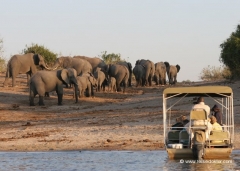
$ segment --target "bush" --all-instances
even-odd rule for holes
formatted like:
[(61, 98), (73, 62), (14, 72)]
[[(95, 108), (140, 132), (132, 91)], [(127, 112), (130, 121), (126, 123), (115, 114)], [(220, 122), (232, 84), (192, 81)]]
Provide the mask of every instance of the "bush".
[(3, 51), (4, 53), (3, 48), (3, 41), (4, 40), (0, 39), (0, 72), (2, 72), (6, 71), (6, 65), (7, 67), (6, 62), (6, 61), (3, 57)]
[(0, 57), (0, 72), (5, 72), (7, 67), (6, 60)]
[(207, 67), (203, 68), (200, 74), (200, 79), (204, 81), (217, 81), (222, 80), (231, 79), (231, 73), (228, 67), (221, 67), (223, 66), (217, 67), (208, 65)]
[(103, 51), (101, 55), (98, 56), (103, 59), (103, 61), (107, 64), (115, 63), (120, 61), (124, 61), (121, 59), (121, 55), (120, 54), (116, 54), (112, 53), (111, 54), (107, 54), (107, 51)]
[(48, 49), (43, 46), (39, 46), (38, 44), (32, 44), (29, 48), (26, 44), (26, 48), (23, 51), (24, 54), (29, 53), (35, 53), (39, 54), (43, 56), (46, 63), (50, 64), (54, 63), (57, 57), (57, 54), (56, 54), (52, 52)]

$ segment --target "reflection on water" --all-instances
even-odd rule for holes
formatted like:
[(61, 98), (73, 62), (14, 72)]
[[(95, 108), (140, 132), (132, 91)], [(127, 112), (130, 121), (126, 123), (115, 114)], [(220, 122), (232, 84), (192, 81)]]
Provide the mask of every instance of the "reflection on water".
[(54, 171), (65, 170), (81, 170), (86, 171), (91, 170), (104, 171), (108, 170), (115, 171), (129, 171), (134, 170), (143, 171), (147, 170), (149, 171), (162, 170), (166, 171), (175, 170), (173, 171), (182, 170), (204, 170), (202, 171), (211, 170), (240, 170), (240, 157), (239, 150), (234, 150), (231, 159), (226, 159), (233, 163), (190, 163), (186, 160), (180, 162), (180, 160), (169, 160), (165, 151), (80, 151), (45, 152), (0, 152), (0, 170), (50, 170)]

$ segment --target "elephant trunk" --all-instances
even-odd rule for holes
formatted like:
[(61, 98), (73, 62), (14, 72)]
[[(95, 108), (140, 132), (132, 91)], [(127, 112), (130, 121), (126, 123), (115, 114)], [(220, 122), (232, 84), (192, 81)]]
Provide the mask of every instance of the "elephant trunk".
[(51, 69), (52, 70), (56, 70), (60, 65), (57, 63), (55, 63)]
[(74, 91), (75, 95), (75, 103), (78, 103), (78, 85), (76, 84), (74, 84), (74, 87), (75, 91), (74, 89), (75, 93)]
[(41, 65), (42, 67), (48, 70), (51, 70), (51, 67), (50, 69), (46, 63), (45, 63)]

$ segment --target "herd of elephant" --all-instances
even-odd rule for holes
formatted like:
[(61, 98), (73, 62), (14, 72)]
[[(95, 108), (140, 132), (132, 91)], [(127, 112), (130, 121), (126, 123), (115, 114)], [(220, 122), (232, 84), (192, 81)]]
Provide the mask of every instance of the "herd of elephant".
[[(115, 91), (121, 91), (125, 92), (126, 87), (132, 85), (132, 74), (134, 74), (136, 81), (136, 86), (152, 86), (152, 79), (158, 85), (166, 85), (166, 73), (169, 79), (169, 84), (176, 84), (177, 80), (177, 74), (180, 69), (179, 65), (174, 66), (169, 64), (168, 62), (159, 62), (155, 64), (151, 61), (142, 59), (136, 61), (135, 67), (132, 70), (132, 66), (130, 62), (121, 61), (113, 64), (107, 64), (99, 58), (92, 58), (83, 56), (65, 57), (58, 57), (52, 67), (49, 67), (45, 62), (43, 57), (38, 54), (29, 53), (22, 55), (16, 55), (12, 56), (8, 63), (5, 80), (3, 84), (5, 88), (8, 84), (9, 78), (12, 78), (12, 87), (16, 86), (16, 78), (18, 74), (27, 74), (29, 89), (29, 102), (30, 106), (34, 106), (34, 98), (38, 93), (39, 97), (39, 102), (37, 103), (41, 106), (44, 105), (44, 96), (49, 95), (48, 93), (52, 91), (56, 91), (58, 98), (58, 105), (62, 105), (63, 93), (64, 84), (67, 87), (73, 85), (74, 96), (77, 103), (79, 97), (85, 96), (94, 96), (94, 86), (97, 91), (105, 91), (105, 86), (108, 86), (108, 90)], [(38, 65), (42, 70), (37, 69)], [(124, 90), (120, 90), (122, 86)]]

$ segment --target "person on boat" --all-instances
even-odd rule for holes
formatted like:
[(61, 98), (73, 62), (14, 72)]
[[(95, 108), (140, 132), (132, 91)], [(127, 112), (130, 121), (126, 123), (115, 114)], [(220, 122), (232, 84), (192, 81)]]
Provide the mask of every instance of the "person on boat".
[(220, 130), (221, 131), (222, 130), (222, 126), (218, 123), (216, 117), (215, 116), (211, 116), (210, 120), (211, 119), (210, 123), (211, 121), (212, 126), (212, 130)]
[[(210, 123), (211, 119), (209, 117), (207, 120), (205, 132), (206, 132), (206, 139), (210, 138), (209, 137), (209, 135), (212, 130), (212, 124)], [(194, 134), (190, 128), (190, 122), (189, 122), (184, 126), (184, 130), (186, 130), (190, 136), (191, 133), (191, 138), (193, 138)]]
[(198, 97), (197, 103), (191, 108), (194, 109), (203, 109), (207, 112), (207, 116), (211, 115), (210, 114), (210, 107), (204, 103), (204, 99), (201, 95), (200, 97)]
[(176, 119), (176, 123), (172, 125), (172, 130), (183, 130), (184, 127), (189, 121), (186, 116), (183, 115), (177, 118)]
[(219, 123), (222, 127), (222, 113), (220, 109), (216, 103), (212, 108), (211, 111), (213, 112), (212, 114), (216, 119), (218, 124)]

